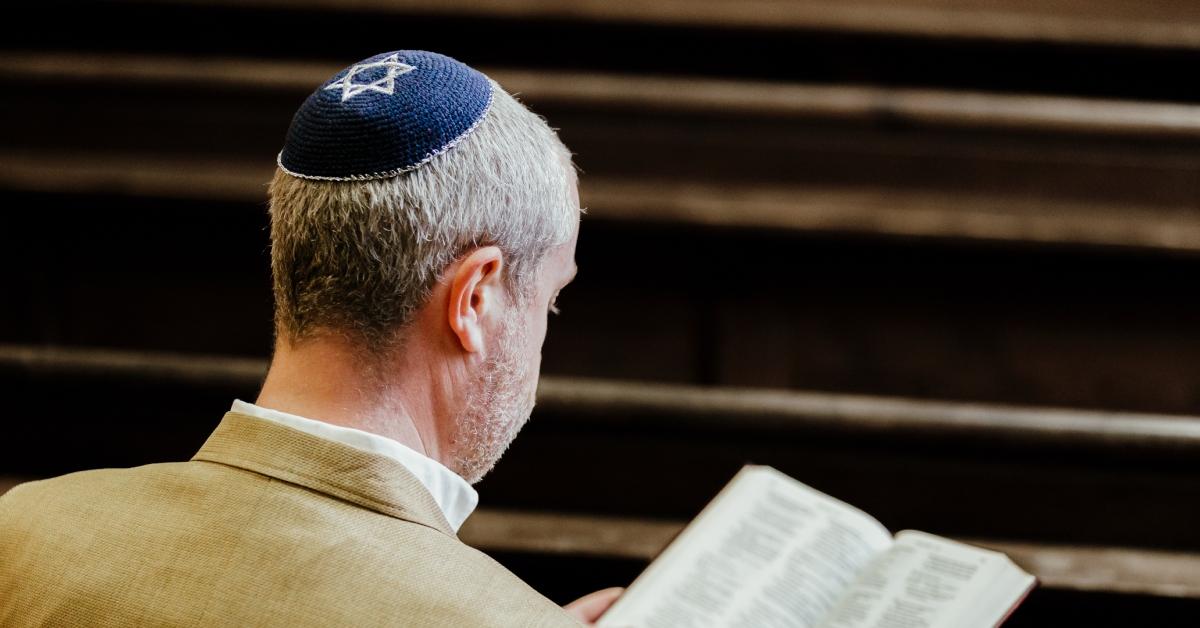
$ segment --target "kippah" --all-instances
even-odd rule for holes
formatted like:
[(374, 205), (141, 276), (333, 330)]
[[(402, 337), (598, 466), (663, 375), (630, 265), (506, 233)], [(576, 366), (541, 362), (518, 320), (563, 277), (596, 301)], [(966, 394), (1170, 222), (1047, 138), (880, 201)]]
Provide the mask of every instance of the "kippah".
[(404, 50), (378, 54), (342, 70), (311, 94), (293, 117), (284, 146), (277, 159), (280, 168), (290, 175), (308, 179), (344, 181), (377, 179), (395, 176), (416, 169), (467, 137), (485, 117), (493, 100), (492, 82), (482, 73), (450, 57), (431, 52)]

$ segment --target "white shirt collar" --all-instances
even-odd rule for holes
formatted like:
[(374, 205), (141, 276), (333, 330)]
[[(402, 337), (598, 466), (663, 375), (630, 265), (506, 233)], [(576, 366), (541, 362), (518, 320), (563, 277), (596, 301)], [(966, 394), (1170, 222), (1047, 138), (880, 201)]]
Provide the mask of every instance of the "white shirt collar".
[(366, 451), (386, 456), (397, 461), (416, 477), (432, 495), (448, 522), (456, 532), (478, 504), (478, 494), (467, 481), (437, 461), (390, 438), (360, 430), (331, 424), (266, 408), (239, 400), (234, 400), (231, 411), (276, 422), (315, 436), (338, 442)]

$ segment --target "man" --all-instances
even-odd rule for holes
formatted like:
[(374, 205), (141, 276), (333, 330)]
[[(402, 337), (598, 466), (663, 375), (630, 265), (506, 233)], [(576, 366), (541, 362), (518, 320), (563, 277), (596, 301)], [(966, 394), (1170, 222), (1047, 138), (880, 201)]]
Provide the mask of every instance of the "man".
[(269, 191), (277, 340), (272, 364), (256, 404), (237, 401), (199, 452), (188, 462), (82, 472), (17, 487), (0, 499), (0, 625), (263, 625), (566, 626), (596, 619), (619, 592), (609, 589), (561, 609), (455, 535), (476, 504), (474, 484), (491, 469), (532, 412), (548, 312), (576, 271), (573, 259), (580, 213), (572, 156), (545, 121), (527, 110), (486, 76), (450, 58), (424, 51), (398, 51), (371, 57), (336, 74), (310, 96), (294, 117)]

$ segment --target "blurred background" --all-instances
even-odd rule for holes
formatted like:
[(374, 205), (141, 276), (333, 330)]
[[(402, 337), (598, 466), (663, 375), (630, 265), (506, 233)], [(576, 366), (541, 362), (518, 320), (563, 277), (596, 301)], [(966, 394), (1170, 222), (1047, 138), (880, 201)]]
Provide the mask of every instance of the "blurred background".
[(0, 300), (0, 391), (4, 396), (0, 491), (18, 482), (82, 469), (188, 459), (237, 397), (253, 401), (272, 343), (265, 188), (292, 114), (309, 92), (346, 64), (398, 48), (435, 50), (480, 68), (555, 126), (583, 169), (579, 277), (561, 297), (544, 349), (543, 383), (533, 421), (481, 489), (482, 507), (461, 535), (561, 603), (601, 586), (626, 584), (745, 462), (769, 464), (875, 515), (891, 529), (917, 528), (1001, 549), (1043, 580), (1010, 626), (1196, 626), (1200, 614), (1200, 293), (1200, 4), (1167, 0), (749, 0), (436, 0), (246, 0), (26, 4), (12, 9), (0, 51)]

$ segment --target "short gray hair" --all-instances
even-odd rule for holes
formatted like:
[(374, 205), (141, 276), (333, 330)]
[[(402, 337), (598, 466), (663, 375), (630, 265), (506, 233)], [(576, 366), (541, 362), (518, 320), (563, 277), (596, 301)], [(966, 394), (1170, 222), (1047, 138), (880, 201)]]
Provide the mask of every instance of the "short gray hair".
[(496, 245), (505, 253), (505, 285), (519, 297), (527, 297), (546, 251), (570, 238), (581, 211), (572, 193), (576, 178), (570, 152), (548, 124), (493, 82), (493, 104), (483, 121), (457, 145), (413, 171), (392, 178), (369, 181), (317, 181), (298, 178), (277, 170), (270, 186), (271, 247), (276, 333), (293, 343), (326, 331), (345, 334), (375, 351), (388, 348), (426, 300), (446, 267), (475, 246)]

